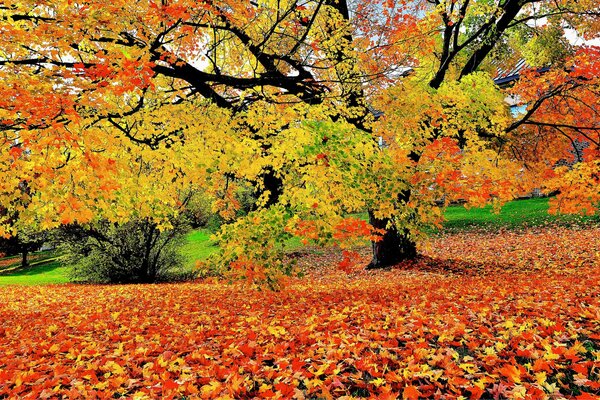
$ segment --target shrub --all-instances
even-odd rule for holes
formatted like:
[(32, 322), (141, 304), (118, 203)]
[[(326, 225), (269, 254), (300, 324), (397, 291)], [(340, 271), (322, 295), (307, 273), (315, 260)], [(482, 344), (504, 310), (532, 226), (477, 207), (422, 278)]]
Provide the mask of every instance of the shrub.
[(134, 220), (124, 224), (115, 224), (105, 221), (90, 226), (70, 225), (62, 228), (59, 239), (67, 257), (68, 263), (72, 266), (71, 277), (74, 281), (96, 283), (147, 283), (177, 279), (184, 261), (178, 251), (183, 243), (188, 224), (181, 218), (171, 222), (174, 228), (168, 230), (160, 230), (155, 222), (147, 219), (141, 220)]
[[(222, 217), (219, 213), (214, 211), (214, 206), (215, 198), (201, 191), (191, 191), (188, 195), (185, 201), (185, 206), (183, 213), (188, 220), (192, 228), (206, 228), (214, 232), (218, 231), (222, 224), (231, 221)], [(256, 208), (257, 197), (254, 189), (250, 186), (240, 181), (236, 181), (237, 187), (234, 196), (238, 207), (233, 219), (245, 216)]]
[(212, 199), (207, 195), (199, 191), (194, 191), (189, 194), (186, 200), (184, 212), (192, 228), (200, 228), (207, 227), (211, 222), (211, 220), (216, 219), (216, 215), (212, 210)]

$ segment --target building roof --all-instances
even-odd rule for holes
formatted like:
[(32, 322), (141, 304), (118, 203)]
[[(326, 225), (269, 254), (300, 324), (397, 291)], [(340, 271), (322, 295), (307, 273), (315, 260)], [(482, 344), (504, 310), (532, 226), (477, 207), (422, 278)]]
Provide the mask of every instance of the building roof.
[[(520, 59), (515, 65), (507, 69), (502, 68), (498, 67), (496, 76), (494, 78), (494, 83), (501, 87), (505, 87), (510, 85), (520, 78), (520, 73), (525, 70), (533, 68), (527, 63), (525, 59)], [(537, 72), (545, 72), (550, 69), (547, 67), (537, 68)]]

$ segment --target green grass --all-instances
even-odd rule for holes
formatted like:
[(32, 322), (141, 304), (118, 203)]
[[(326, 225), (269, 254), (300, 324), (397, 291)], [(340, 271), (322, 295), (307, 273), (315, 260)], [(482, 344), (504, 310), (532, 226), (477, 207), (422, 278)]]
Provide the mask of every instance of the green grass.
[(554, 215), (548, 214), (549, 198), (534, 198), (530, 199), (516, 200), (505, 204), (499, 213), (494, 213), (490, 205), (483, 208), (473, 208), (467, 209), (461, 205), (457, 205), (448, 207), (445, 214), (447, 220), (444, 224), (444, 229), (455, 230), (460, 230), (474, 228), (483, 228), (492, 229), (504, 227), (511, 229), (532, 226), (538, 226), (550, 224), (557, 224), (568, 225), (599, 222), (600, 218), (596, 216), (589, 217), (576, 215)]
[(202, 229), (193, 231), (187, 234), (185, 240), (185, 244), (181, 251), (185, 261), (185, 267), (192, 268), (197, 260), (203, 260), (218, 250), (218, 247), (210, 240), (211, 232), (206, 229)]
[[(212, 254), (216, 252), (219, 248), (210, 239), (212, 232), (207, 229), (200, 229), (186, 234), (185, 243), (181, 251), (185, 261), (185, 268), (192, 268), (198, 260), (202, 261), (208, 258)], [(290, 251), (302, 246), (301, 239), (296, 237), (293, 237), (285, 243), (285, 250)]]
[[(531, 199), (513, 201), (505, 204), (499, 213), (494, 213), (490, 207), (466, 209), (463, 205), (450, 206), (445, 213), (447, 220), (443, 228), (454, 231), (469, 229), (492, 229), (507, 228), (511, 229), (529, 226), (537, 226), (556, 223), (561, 224), (583, 224), (600, 222), (600, 216), (586, 217), (570, 215), (548, 215), (548, 198), (535, 198)], [(68, 282), (68, 267), (63, 266), (55, 258), (48, 261), (36, 260), (31, 267), (0, 273), (0, 285), (22, 285), (55, 284)], [(188, 270), (193, 268), (197, 260), (204, 260), (219, 249), (210, 239), (211, 233), (208, 229), (200, 229), (186, 234), (185, 243), (181, 251), (185, 261), (184, 269)], [(292, 250), (301, 246), (300, 238), (293, 238), (284, 245), (287, 250)], [(367, 214), (363, 213), (356, 216), (367, 219)], [(15, 262), (20, 260), (16, 255)]]
[(0, 285), (31, 285), (67, 283), (69, 281), (68, 276), (68, 267), (62, 266), (59, 261), (55, 260), (50, 262), (38, 264), (32, 266), (24, 269), (19, 269), (0, 275)]
[[(13, 270), (9, 272), (0, 273), (0, 286), (5, 285), (24, 285), (57, 284), (69, 282), (69, 267), (60, 265), (60, 262), (54, 259), (48, 262), (44, 262), (43, 259), (32, 261), (32, 266), (23, 269), (19, 268)], [(196, 261), (205, 259), (218, 249), (210, 240), (210, 231), (201, 228), (201, 230), (193, 231), (186, 235), (185, 242), (181, 252), (185, 261), (184, 269), (189, 270), (193, 268)], [(15, 264), (20, 263), (20, 255), (6, 258), (15, 258)]]

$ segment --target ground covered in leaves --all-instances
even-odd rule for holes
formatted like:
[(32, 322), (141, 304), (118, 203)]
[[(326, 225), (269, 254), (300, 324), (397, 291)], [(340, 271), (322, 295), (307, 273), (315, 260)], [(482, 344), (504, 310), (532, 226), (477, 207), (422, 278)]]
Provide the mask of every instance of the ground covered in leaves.
[(463, 233), (435, 237), (422, 248), (423, 258), (388, 270), (364, 272), (358, 266), (348, 274), (339, 271), (328, 253), (306, 255), (299, 259), (309, 273), (302, 281), (293, 281), (282, 292), (254, 291), (243, 287), (202, 283), (173, 285), (0, 287), (0, 398), (269, 398), (325, 398), (354, 397), (422, 399), (520, 399), (596, 399), (600, 388), (600, 228), (581, 229), (549, 228), (521, 232)]

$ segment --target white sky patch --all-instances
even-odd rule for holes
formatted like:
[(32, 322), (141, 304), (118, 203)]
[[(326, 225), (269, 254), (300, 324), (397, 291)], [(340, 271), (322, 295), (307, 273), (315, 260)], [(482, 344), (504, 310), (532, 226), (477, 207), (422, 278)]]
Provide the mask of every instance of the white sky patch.
[(600, 37), (595, 38), (590, 40), (586, 40), (579, 35), (576, 30), (568, 27), (565, 31), (565, 36), (570, 43), (577, 46), (585, 45), (590, 46), (600, 46)]

